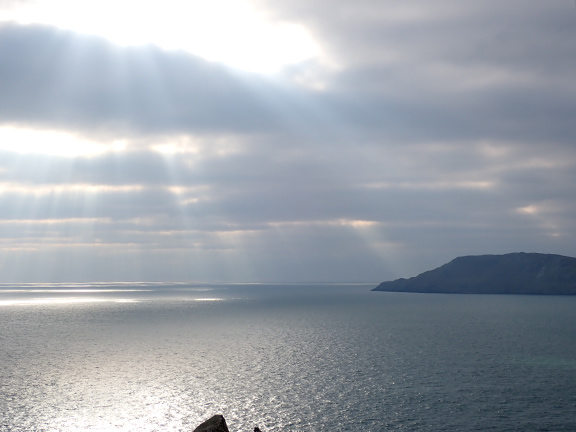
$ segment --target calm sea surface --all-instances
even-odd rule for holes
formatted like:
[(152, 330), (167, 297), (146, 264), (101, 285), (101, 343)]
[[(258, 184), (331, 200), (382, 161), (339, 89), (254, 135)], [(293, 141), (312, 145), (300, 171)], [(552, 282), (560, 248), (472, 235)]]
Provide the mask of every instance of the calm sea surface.
[(251, 431), (257, 425), (264, 431), (576, 431), (576, 297), (411, 294), (370, 292), (371, 285), (280, 285), (86, 284), (82, 285), (0, 285), (0, 431), (190, 431), (212, 414), (223, 413), (232, 432)]

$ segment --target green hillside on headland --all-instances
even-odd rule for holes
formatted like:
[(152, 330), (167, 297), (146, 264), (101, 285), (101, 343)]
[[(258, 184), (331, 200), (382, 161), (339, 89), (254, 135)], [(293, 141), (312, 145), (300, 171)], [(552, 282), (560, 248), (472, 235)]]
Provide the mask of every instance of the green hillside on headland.
[(552, 254), (528, 253), (512, 253), (501, 255), (490, 255), (468, 256), (459, 257), (440, 267), (408, 279), (403, 278), (382, 283), (372, 291), (430, 293), (491, 294), (567, 295), (576, 295), (576, 258)]

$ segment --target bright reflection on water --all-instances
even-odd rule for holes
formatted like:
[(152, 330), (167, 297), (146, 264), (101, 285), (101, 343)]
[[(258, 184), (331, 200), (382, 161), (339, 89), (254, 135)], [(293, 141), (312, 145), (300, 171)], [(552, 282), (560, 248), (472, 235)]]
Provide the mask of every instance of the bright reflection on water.
[(0, 431), (191, 431), (203, 420), (218, 412), (224, 414), (232, 431), (251, 431), (256, 424), (264, 431), (369, 431), (576, 430), (576, 344), (576, 297), (418, 295), (369, 292), (369, 286), (304, 286), (141, 284), (98, 287), (6, 286), (0, 290), (0, 365)]
[(146, 290), (106, 289), (18, 289), (20, 290), (12, 289), (6, 289), (1, 291), (3, 293), (101, 293), (124, 292), (147, 292), (152, 290)]
[(110, 302), (125, 303), (132, 302), (136, 302), (136, 300), (130, 299), (116, 299), (112, 300), (97, 298), (83, 298), (77, 297), (55, 298), (45, 297), (47, 298), (40, 298), (16, 300), (0, 300), (0, 306), (29, 305), (39, 305), (80, 303)]

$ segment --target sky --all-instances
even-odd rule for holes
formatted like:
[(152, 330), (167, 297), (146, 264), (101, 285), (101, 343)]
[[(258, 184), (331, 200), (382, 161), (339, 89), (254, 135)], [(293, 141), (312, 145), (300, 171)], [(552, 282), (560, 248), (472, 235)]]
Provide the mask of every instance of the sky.
[(377, 282), (420, 274), (462, 255), (495, 254), (525, 251), (576, 256), (576, 4), (571, 0), (484, 0), (480, 2), (409, 0), (290, 0), (138, 1), (0, 0), (0, 282), (145, 281), (276, 282), (318, 281), (341, 282)]

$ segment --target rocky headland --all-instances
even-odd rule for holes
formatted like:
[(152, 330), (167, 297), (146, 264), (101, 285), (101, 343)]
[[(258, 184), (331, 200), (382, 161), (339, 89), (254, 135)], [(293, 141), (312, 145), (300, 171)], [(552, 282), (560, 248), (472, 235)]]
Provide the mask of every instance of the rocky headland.
[(576, 258), (552, 254), (528, 253), (512, 253), (501, 255), (490, 255), (468, 256), (459, 257), (442, 266), (408, 279), (403, 278), (382, 283), (372, 290), (374, 291), (429, 293), (490, 294), (566, 295), (576, 295)]
[[(215, 415), (210, 418), (202, 423), (196, 428), (195, 428), (193, 432), (229, 432), (225, 419), (222, 415)], [(262, 432), (258, 427), (254, 427), (254, 432)]]
[(225, 419), (222, 415), (214, 415), (214, 416), (200, 424), (193, 432), (229, 432)]

